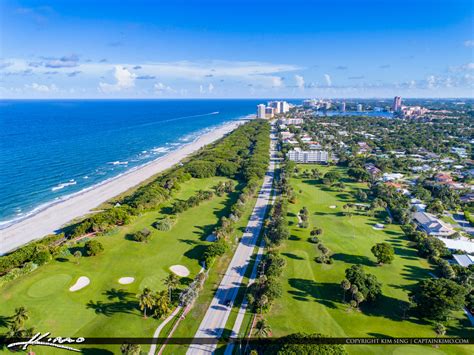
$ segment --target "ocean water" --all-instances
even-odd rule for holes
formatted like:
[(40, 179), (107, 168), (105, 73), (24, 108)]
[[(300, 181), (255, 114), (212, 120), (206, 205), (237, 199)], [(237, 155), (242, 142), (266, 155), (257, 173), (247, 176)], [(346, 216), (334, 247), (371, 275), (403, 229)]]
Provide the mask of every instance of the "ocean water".
[(0, 100), (0, 228), (5, 227), (57, 201), (144, 164), (196, 139), (201, 134), (217, 126), (255, 113), (256, 106), (262, 100), (52, 100), (42, 101), (30, 100), (14, 101)]

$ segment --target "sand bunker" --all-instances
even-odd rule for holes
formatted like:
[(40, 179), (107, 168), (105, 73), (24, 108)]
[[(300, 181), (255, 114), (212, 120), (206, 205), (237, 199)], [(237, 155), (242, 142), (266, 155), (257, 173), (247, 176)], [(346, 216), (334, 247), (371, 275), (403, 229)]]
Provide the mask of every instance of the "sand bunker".
[(74, 292), (79, 290), (85, 287), (90, 284), (90, 280), (89, 278), (85, 276), (80, 276), (74, 285), (70, 287), (69, 291)]
[(119, 283), (124, 285), (133, 283), (135, 279), (132, 277), (123, 277), (118, 280)]
[(329, 206), (330, 209), (334, 209), (338, 206), (334, 205)]
[(169, 268), (172, 272), (181, 277), (185, 277), (189, 275), (190, 273), (190, 272), (185, 266), (181, 265), (174, 265)]

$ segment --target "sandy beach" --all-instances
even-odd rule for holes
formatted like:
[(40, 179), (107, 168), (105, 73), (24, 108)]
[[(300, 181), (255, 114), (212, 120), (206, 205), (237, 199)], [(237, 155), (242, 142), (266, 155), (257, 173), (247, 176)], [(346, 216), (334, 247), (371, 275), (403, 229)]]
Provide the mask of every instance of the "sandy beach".
[(26, 219), (0, 230), (0, 255), (7, 253), (31, 241), (39, 239), (45, 236), (56, 232), (73, 219), (86, 215), (93, 209), (108, 200), (122, 193), (148, 179), (154, 175), (173, 166), (186, 157), (202, 147), (215, 141), (236, 128), (244, 121), (234, 121), (213, 130), (202, 135), (193, 142), (186, 145), (177, 150), (155, 160), (142, 167), (124, 174), (118, 177), (49, 207)]

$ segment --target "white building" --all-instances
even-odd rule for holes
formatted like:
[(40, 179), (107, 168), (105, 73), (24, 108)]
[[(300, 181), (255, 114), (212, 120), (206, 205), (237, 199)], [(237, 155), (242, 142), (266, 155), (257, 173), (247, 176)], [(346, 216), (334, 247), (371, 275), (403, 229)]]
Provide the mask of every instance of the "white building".
[(357, 104), (357, 109), (356, 107), (357, 112), (362, 112), (363, 111), (363, 107), (362, 104)]
[(273, 107), (266, 107), (265, 110), (265, 117), (268, 118), (273, 118), (275, 113), (275, 111)]
[(266, 106), (262, 104), (258, 104), (260, 105), (257, 105), (257, 118), (261, 119), (265, 119), (266, 118), (265, 109), (266, 111)]
[(433, 236), (449, 236), (455, 233), (455, 231), (452, 226), (437, 218), (433, 215), (425, 212), (415, 212), (414, 215), (414, 219), (417, 223), (419, 227), (425, 231), (428, 235)]
[(287, 155), (288, 159), (300, 163), (328, 163), (328, 152), (320, 150), (304, 151), (298, 148), (296, 148), (288, 152)]
[(280, 104), (280, 113), (284, 113), (288, 112), (290, 108), (289, 104), (285, 101), (281, 101)]
[(384, 173), (382, 177), (383, 181), (385, 182), (399, 180), (402, 178), (403, 178), (404, 175), (399, 173)]

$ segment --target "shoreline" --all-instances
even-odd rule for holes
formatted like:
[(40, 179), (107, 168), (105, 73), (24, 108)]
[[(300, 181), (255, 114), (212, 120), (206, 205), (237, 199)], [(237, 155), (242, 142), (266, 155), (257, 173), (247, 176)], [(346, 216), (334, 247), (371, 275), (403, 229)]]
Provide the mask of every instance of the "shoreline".
[(140, 166), (78, 192), (72, 194), (68, 197), (52, 203), (43, 209), (1, 229), (0, 230), (0, 255), (10, 252), (30, 242), (58, 232), (68, 223), (75, 219), (91, 213), (93, 209), (113, 198), (142, 183), (157, 174), (175, 165), (201, 148), (221, 138), (232, 131), (247, 120), (241, 119), (222, 124), (199, 136), (195, 140), (184, 145), (178, 149)]

